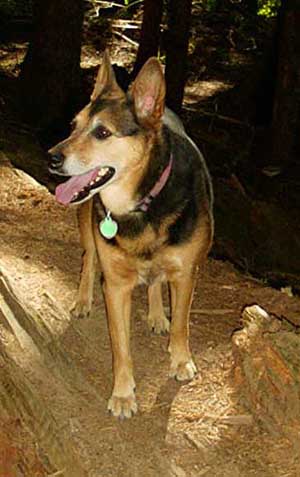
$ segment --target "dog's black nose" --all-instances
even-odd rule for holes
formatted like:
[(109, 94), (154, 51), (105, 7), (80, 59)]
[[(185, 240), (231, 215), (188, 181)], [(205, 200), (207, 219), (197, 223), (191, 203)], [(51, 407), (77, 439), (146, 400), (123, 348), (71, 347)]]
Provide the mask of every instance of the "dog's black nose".
[(53, 169), (58, 169), (62, 167), (65, 157), (63, 153), (59, 152), (57, 152), (53, 154), (50, 154), (49, 159), (49, 166)]

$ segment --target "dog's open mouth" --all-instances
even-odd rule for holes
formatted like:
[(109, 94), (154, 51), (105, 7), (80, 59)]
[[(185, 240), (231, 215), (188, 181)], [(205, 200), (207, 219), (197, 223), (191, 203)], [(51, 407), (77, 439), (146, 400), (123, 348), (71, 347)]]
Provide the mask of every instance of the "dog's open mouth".
[(100, 168), (98, 167), (84, 174), (71, 177), (70, 179), (56, 187), (55, 195), (58, 202), (64, 205), (79, 203), (87, 199), (92, 191), (101, 187), (112, 178), (115, 172), (115, 169), (109, 166)]

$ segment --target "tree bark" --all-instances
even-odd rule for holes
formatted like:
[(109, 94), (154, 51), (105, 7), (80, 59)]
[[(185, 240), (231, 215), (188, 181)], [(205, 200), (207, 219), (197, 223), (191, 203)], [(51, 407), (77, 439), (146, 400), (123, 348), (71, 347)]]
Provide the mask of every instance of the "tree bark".
[(174, 0), (170, 2), (168, 31), (166, 53), (166, 80), (167, 86), (166, 103), (171, 109), (177, 113), (180, 113), (183, 99), (186, 73), (189, 33), (192, 1), (190, 0)]
[(132, 74), (132, 77), (135, 78), (144, 63), (152, 56), (157, 56), (159, 50), (160, 38), (160, 28), (163, 6), (163, 0), (144, 0), (144, 6), (143, 19), (141, 31), (140, 42), (136, 60)]
[(299, 371), (300, 359), (300, 339), (295, 327), (288, 322), (268, 313), (258, 305), (254, 305), (245, 308), (242, 314), (242, 329), (234, 333), (232, 339), (234, 363), (234, 383), (242, 397), (243, 402), (252, 413), (254, 417), (265, 429), (274, 434), (283, 435), (299, 447), (300, 413), (299, 397), (300, 387)]
[(280, 15), (280, 22), (277, 79), (275, 90), (275, 95), (273, 107), (273, 117), (271, 131), (271, 155), (272, 161), (285, 165), (299, 160), (300, 144), (299, 136), (300, 120), (300, 11), (300, 0), (285, 0), (282, 4)]
[(27, 120), (39, 128), (55, 128), (66, 120), (72, 117), (79, 104), (80, 71), (81, 32), (83, 20), (83, 0), (35, 0), (35, 33), (22, 66), (20, 81), (21, 99)]
[[(63, 425), (54, 418), (51, 407), (45, 400), (41, 393), (42, 382), (53, 383), (64, 392), (67, 382), (72, 386), (79, 386), (83, 389), (87, 389), (88, 383), (82, 381), (82, 376), (73, 366), (64, 349), (62, 349), (59, 342), (52, 334), (49, 327), (38, 313), (23, 302), (16, 292), (6, 270), (0, 267), (0, 325), (2, 332), (0, 338), (0, 404), (12, 419), (19, 419), (24, 426), (34, 435), (38, 447), (42, 449), (52, 467), (58, 471), (64, 470), (63, 475), (67, 477), (86, 477), (85, 472), (70, 441), (70, 436), (61, 431)], [(25, 359), (32, 363), (30, 380), (21, 365)], [(62, 313), (49, 296), (49, 303), (54, 317)], [(14, 346), (9, 345), (14, 342)]]

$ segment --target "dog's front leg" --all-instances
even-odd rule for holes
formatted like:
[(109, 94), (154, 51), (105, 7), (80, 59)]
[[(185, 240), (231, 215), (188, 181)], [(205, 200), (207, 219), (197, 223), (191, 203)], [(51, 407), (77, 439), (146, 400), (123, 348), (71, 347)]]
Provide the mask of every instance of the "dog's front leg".
[(82, 258), (82, 264), (79, 289), (78, 291), (76, 300), (71, 309), (72, 316), (76, 318), (84, 318), (89, 315), (92, 307), (94, 282), (95, 278), (96, 256), (96, 250), (92, 227), (92, 205), (93, 201), (89, 200), (78, 207), (78, 221), (80, 236), (80, 241), (81, 245), (84, 250)]
[(196, 373), (197, 369), (192, 359), (189, 347), (189, 316), (193, 293), (195, 279), (192, 272), (175, 278), (170, 282), (171, 296), (172, 316), (170, 336), (169, 349), (171, 357), (171, 365), (170, 376), (174, 377), (179, 381), (192, 379)]
[(130, 321), (132, 286), (124, 283), (113, 284), (109, 279), (104, 281), (103, 287), (107, 309), (109, 328), (112, 346), (113, 358), (114, 383), (112, 395), (108, 404), (108, 408), (115, 417), (124, 418), (129, 418), (137, 412), (137, 407), (135, 395), (135, 384), (133, 376), (132, 361), (130, 351)]

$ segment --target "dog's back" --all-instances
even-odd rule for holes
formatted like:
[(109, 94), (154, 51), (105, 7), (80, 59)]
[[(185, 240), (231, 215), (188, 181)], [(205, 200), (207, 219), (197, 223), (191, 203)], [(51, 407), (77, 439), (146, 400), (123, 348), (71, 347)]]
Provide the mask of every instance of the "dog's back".
[(163, 122), (167, 127), (170, 131), (183, 138), (183, 140), (189, 142), (194, 149), (199, 157), (201, 165), (201, 170), (203, 170), (203, 173), (206, 178), (208, 193), (208, 199), (211, 211), (212, 213), (213, 201), (213, 190), (209, 172), (204, 157), (198, 147), (195, 143), (187, 133), (181, 120), (173, 111), (166, 107), (165, 112), (163, 116)]

